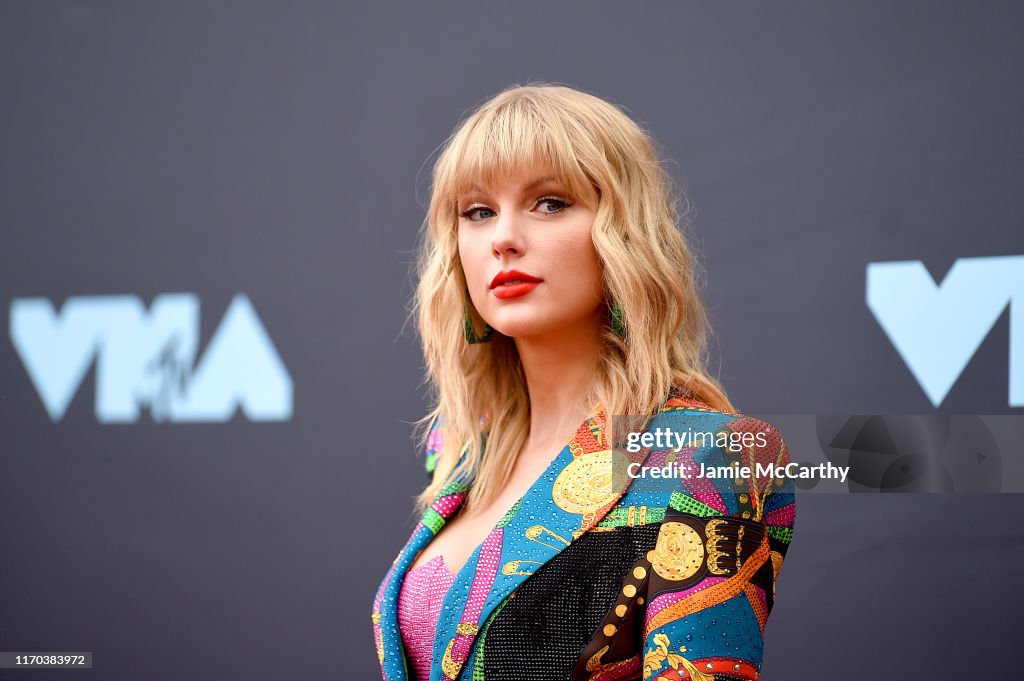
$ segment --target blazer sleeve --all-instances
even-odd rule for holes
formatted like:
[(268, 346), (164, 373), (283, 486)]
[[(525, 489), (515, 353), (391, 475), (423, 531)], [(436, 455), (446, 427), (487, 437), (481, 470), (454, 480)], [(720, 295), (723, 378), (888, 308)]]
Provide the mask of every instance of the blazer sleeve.
[[(792, 535), (795, 516), (794, 484), (777, 475), (790, 459), (780, 432), (764, 421), (742, 416), (731, 429), (765, 433), (765, 445), (731, 457), (735, 460), (770, 462), (772, 474), (706, 482), (678, 488), (659, 528), (656, 548), (648, 554), (650, 571), (643, 594), (646, 601), (643, 619), (643, 679), (710, 681), (717, 679), (759, 679), (762, 660), (764, 628), (775, 598), (775, 583)], [(730, 456), (722, 448), (713, 454), (729, 462)], [(720, 499), (721, 503), (704, 503), (700, 500)]]

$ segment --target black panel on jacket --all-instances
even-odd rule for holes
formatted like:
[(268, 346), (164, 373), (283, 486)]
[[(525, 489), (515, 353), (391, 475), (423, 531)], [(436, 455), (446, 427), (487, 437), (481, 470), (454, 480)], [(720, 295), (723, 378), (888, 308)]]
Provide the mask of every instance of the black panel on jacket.
[(574, 666), (582, 650), (592, 638), (614, 604), (631, 566), (656, 545), (660, 525), (656, 524), (616, 528), (610, 531), (587, 532), (524, 581), (489, 624), (483, 647), (484, 673), (488, 681), (551, 681), (570, 678)]

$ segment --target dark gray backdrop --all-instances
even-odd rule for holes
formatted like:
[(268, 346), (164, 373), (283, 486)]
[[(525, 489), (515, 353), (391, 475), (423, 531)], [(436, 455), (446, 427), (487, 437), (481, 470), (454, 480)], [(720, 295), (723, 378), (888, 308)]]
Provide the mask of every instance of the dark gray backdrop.
[[(237, 293), (246, 293), (294, 383), (293, 415), (286, 421), (155, 422), (146, 409), (135, 423), (101, 423), (95, 412), (96, 371), (90, 368), (60, 421), (51, 420), (8, 332), (0, 346), (0, 651), (93, 651), (92, 671), (0, 671), (2, 678), (193, 679), (364, 679), (379, 676), (369, 621), (374, 590), (413, 526), (410, 501), (426, 480), (408, 425), (426, 409), (412, 324), (403, 327), (414, 241), (427, 197), (429, 158), (465, 111), (509, 84), (538, 79), (572, 84), (619, 103), (653, 132), (693, 205), (695, 245), (708, 272), (706, 296), (716, 328), (715, 366), (737, 407), (751, 413), (1018, 413), (1008, 403), (1009, 313), (1004, 311), (942, 404), (933, 406), (865, 304), (866, 263), (920, 259), (939, 282), (957, 258), (1022, 255), (1023, 9), (1015, 3), (533, 3), (198, 3), (9, 2), (0, 7), (0, 302), (43, 296), (58, 307), (73, 296), (135, 295), (148, 306), (159, 293), (189, 292), (201, 299), (200, 354)], [(1022, 541), (1018, 495), (801, 496), (795, 537), (766, 634), (765, 679), (944, 678), (1014, 675)]]

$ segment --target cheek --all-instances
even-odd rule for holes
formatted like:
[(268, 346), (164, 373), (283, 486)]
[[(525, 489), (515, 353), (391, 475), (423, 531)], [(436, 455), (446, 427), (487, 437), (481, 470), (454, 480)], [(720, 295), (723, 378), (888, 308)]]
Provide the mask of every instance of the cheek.
[(481, 254), (480, 245), (470, 238), (462, 233), (460, 233), (458, 241), (458, 251), (460, 260), (467, 275), (474, 274), (484, 259)]
[(592, 277), (601, 275), (601, 269), (600, 258), (593, 243), (591, 231), (589, 227), (582, 233), (578, 234), (573, 244), (570, 246), (575, 254), (575, 260), (580, 271), (588, 273)]
[(593, 244), (589, 227), (570, 234), (565, 234), (552, 242), (550, 251), (553, 259), (558, 263), (557, 270), (563, 281), (571, 283), (574, 290), (581, 292), (587, 291), (598, 297), (602, 296), (603, 282), (603, 275), (600, 259)]
[(581, 264), (581, 281), (584, 280), (589, 283), (589, 290), (595, 298), (600, 298), (603, 294), (603, 271), (600, 263), (600, 259), (592, 244), (588, 242), (588, 247), (585, 258)]

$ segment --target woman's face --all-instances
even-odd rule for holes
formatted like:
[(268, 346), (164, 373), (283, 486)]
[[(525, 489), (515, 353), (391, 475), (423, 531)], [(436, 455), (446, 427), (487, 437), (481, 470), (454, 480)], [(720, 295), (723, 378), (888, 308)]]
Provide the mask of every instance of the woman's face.
[(508, 178), (497, 186), (489, 188), (476, 187), (459, 197), (458, 238), (459, 253), (473, 304), (484, 320), (500, 333), (517, 338), (556, 332), (591, 330), (601, 317), (602, 295), (602, 275), (599, 257), (593, 245), (591, 233), (595, 214), (593, 210), (573, 201), (564, 186), (549, 173), (541, 171)]

